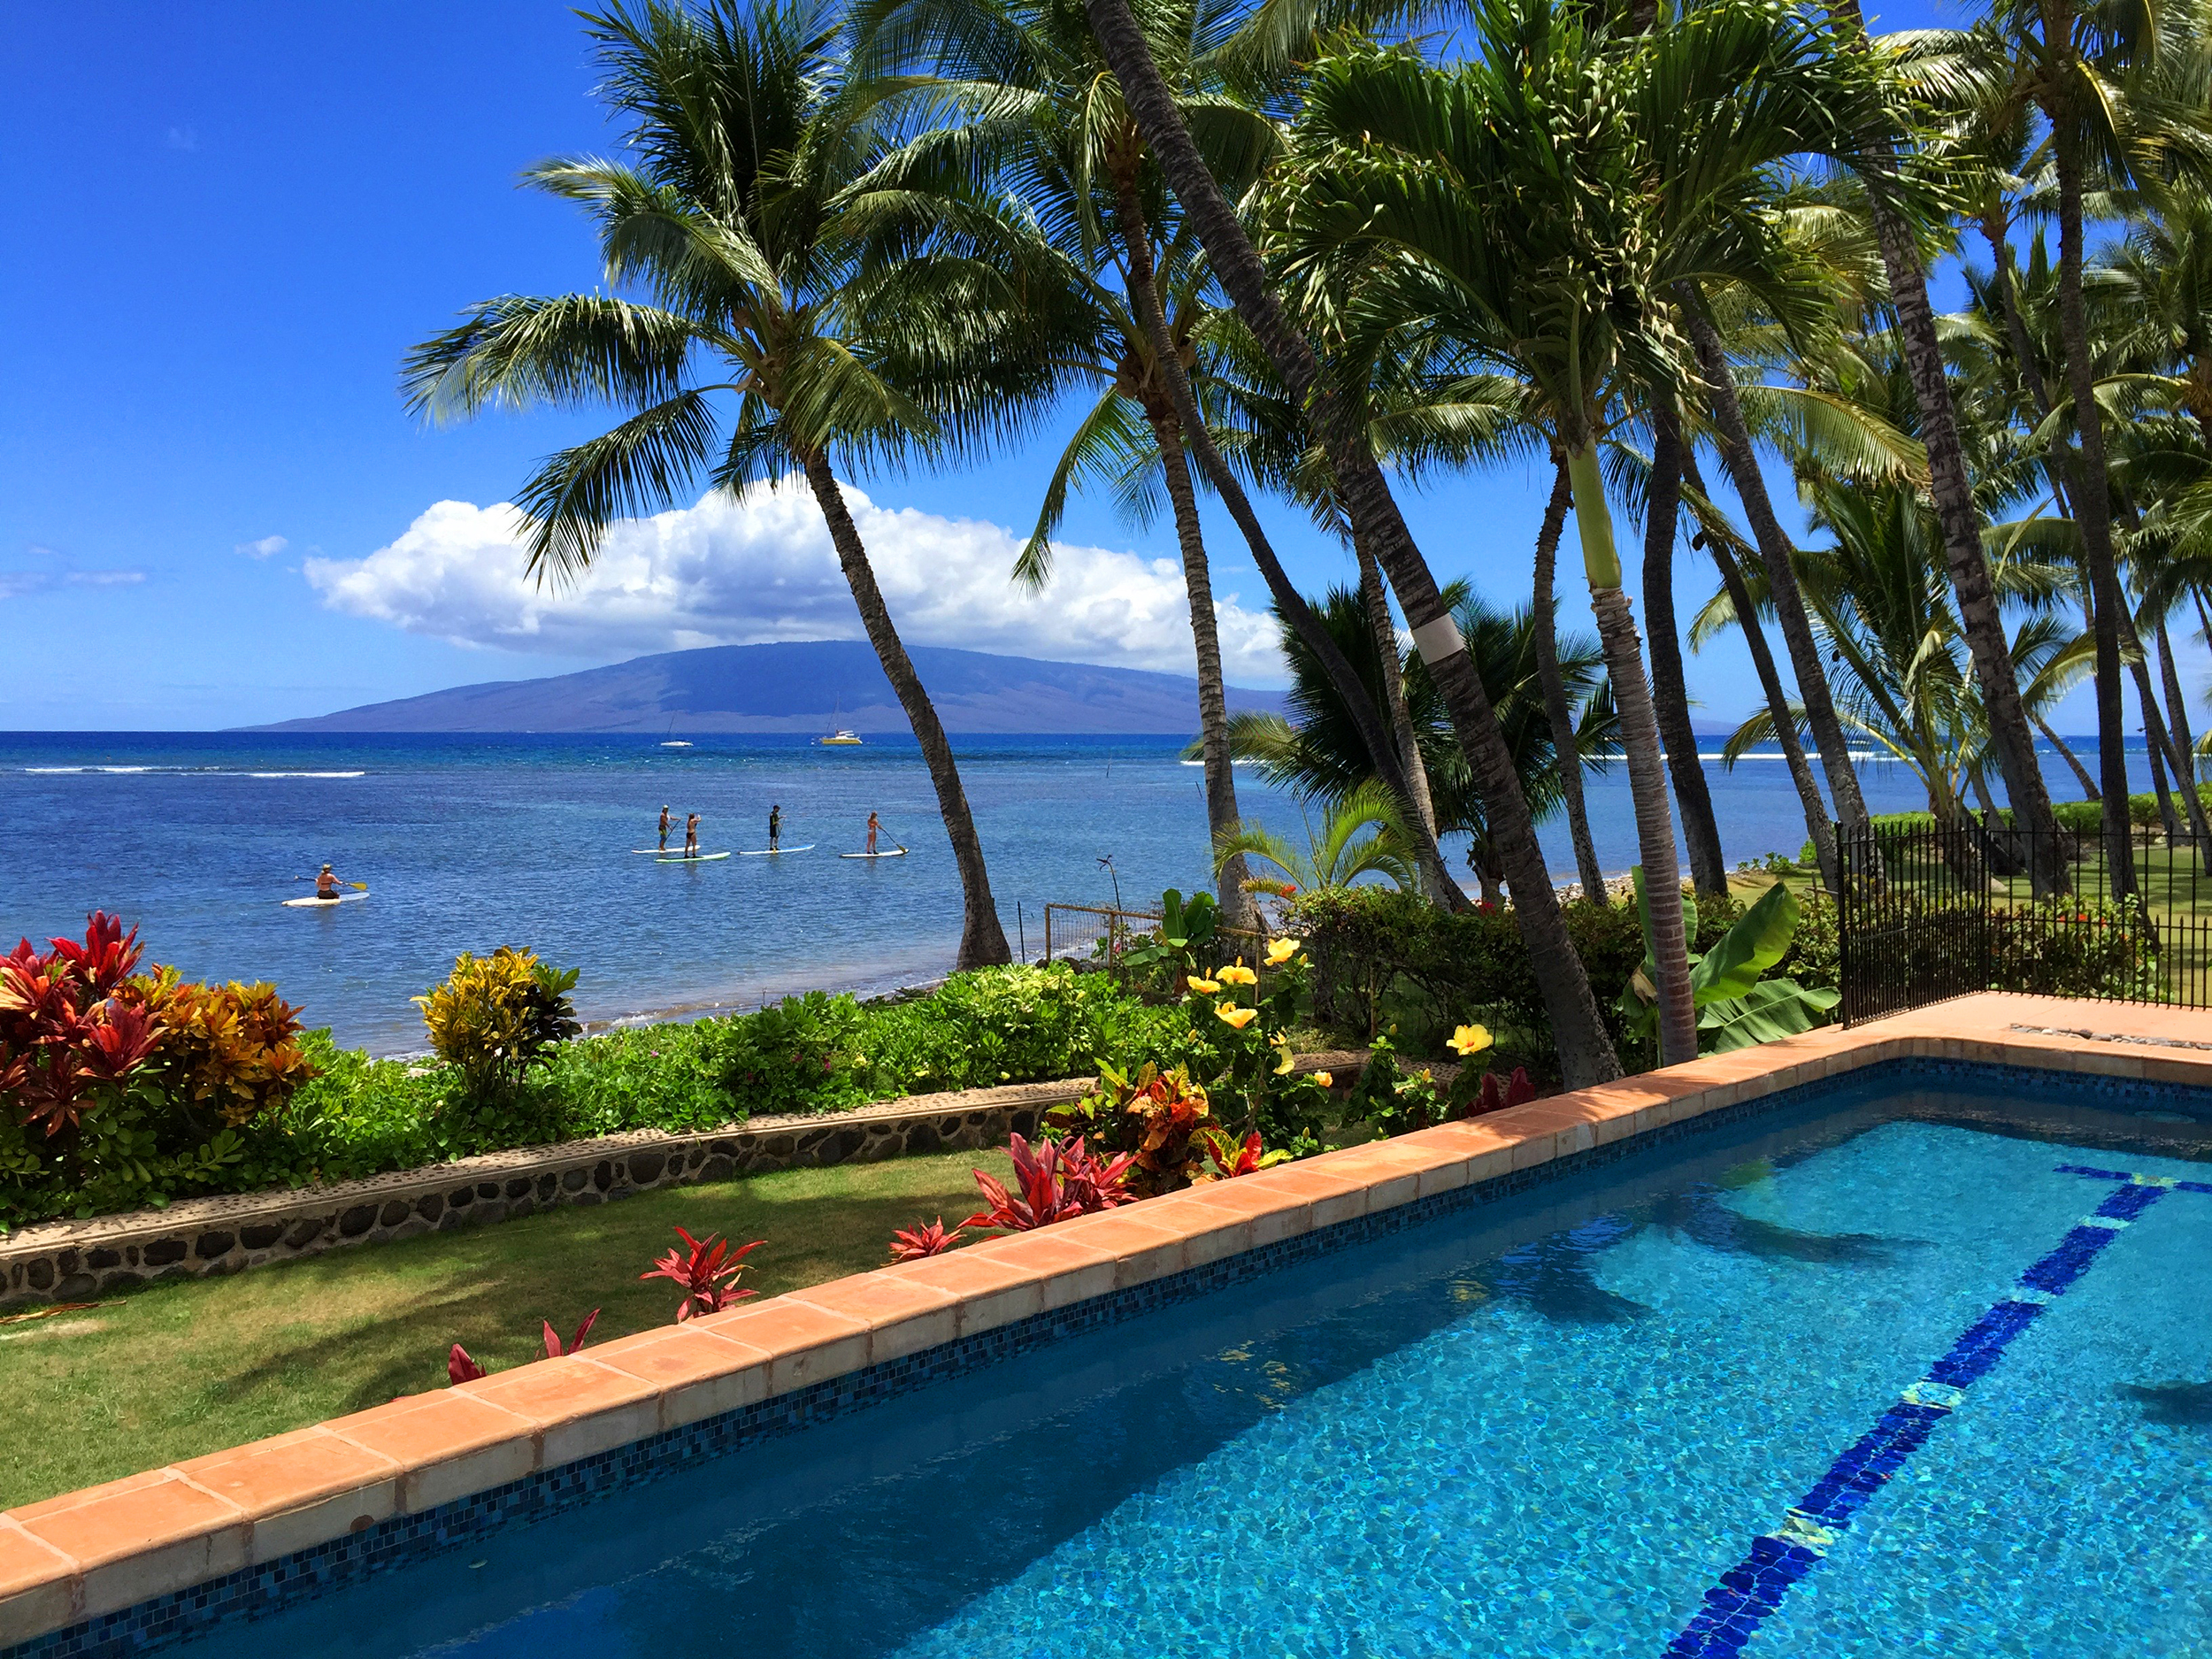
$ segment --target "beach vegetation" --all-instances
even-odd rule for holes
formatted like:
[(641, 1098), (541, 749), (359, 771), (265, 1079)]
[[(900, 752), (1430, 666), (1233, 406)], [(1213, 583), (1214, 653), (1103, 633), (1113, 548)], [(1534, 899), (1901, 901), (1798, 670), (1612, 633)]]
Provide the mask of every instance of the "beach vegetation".
[[(1788, 883), (1778, 880), (1738, 915), (1716, 941), (1691, 956), (1691, 980), (1701, 1052), (1724, 1052), (1801, 1033), (1824, 1022), (1840, 997), (1836, 988), (1803, 986), (1786, 977), (1763, 978), (1787, 953), (1801, 917), (1801, 904)], [(1645, 925), (1646, 956), (1621, 995), (1624, 1029), (1636, 1040), (1649, 1046), (1655, 1036), (1649, 910), (1643, 871), (1633, 872), (1638, 914)], [(1684, 899), (1692, 935), (1697, 934), (1696, 900)]]
[(487, 957), (462, 952), (447, 980), (417, 998), (434, 1052), (458, 1074), (461, 1104), (479, 1105), (511, 1097), (549, 1051), (581, 1030), (569, 994), (579, 981), (578, 969), (559, 970), (529, 952), (502, 945)]

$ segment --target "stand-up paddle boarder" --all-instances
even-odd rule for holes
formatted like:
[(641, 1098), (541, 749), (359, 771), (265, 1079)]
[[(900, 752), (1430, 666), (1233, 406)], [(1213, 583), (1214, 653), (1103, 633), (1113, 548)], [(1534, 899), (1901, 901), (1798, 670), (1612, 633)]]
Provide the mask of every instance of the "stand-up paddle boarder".
[(340, 897), (342, 885), (334, 876), (332, 864), (326, 863), (322, 866), (317, 879), (315, 896), (319, 899), (336, 899)]
[(665, 803), (660, 811), (658, 825), (658, 852), (664, 854), (671, 826), (671, 809)]
[(779, 850), (781, 818), (780, 804), (772, 804), (768, 821), (768, 850), (772, 851)]
[(700, 816), (695, 810), (688, 815), (686, 825), (683, 856), (695, 857), (698, 855), (698, 829)]
[(872, 856), (876, 854), (879, 825), (879, 815), (872, 810), (866, 826), (866, 852)]

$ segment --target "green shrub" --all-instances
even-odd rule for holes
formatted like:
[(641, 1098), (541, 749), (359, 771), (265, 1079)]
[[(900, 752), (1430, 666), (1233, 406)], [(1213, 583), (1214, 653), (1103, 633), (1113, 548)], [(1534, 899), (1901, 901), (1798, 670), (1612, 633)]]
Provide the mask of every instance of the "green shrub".
[[(1548, 1011), (1535, 969), (1510, 909), (1490, 906), (1450, 914), (1415, 895), (1377, 886), (1302, 894), (1287, 919), (1316, 962), (1315, 1018), (1354, 1041), (1365, 1042), (1382, 1029), (1385, 994), (1408, 995), (1425, 1031), (1404, 1035), (1433, 1039), (1478, 1014), (1510, 1034), (1514, 1049), (1540, 1057), (1550, 1053)], [(1645, 956), (1640, 919), (1633, 905), (1601, 905), (1577, 901), (1563, 907), (1566, 926), (1616, 1044), (1622, 1039), (1618, 999)], [(1741, 913), (1732, 898), (1701, 900), (1695, 949), (1711, 949)]]
[(487, 958), (462, 952), (448, 981), (417, 998), (434, 1052), (460, 1072), (463, 1097), (472, 1105), (488, 1104), (516, 1093), (531, 1070), (549, 1050), (580, 1030), (568, 994), (578, 981), (578, 970), (561, 971), (541, 962), (531, 952), (502, 945)]

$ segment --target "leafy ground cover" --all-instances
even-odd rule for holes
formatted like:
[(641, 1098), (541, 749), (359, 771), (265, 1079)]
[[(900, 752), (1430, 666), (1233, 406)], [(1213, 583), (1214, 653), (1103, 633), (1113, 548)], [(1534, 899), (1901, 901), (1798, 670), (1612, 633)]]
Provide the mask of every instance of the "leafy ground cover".
[(922, 1215), (966, 1216), (980, 1199), (971, 1170), (1008, 1177), (1008, 1157), (995, 1150), (776, 1173), (641, 1194), (625, 1202), (335, 1253), (228, 1278), (157, 1284), (84, 1310), (0, 1324), (0, 1396), (7, 1399), (10, 1455), (0, 1461), (0, 1509), (255, 1440), (445, 1384), (447, 1355), (456, 1340), (491, 1371), (540, 1356), (541, 1319), (568, 1334), (596, 1307), (594, 1342), (672, 1322), (684, 1293), (667, 1280), (638, 1279), (687, 1227), (694, 1235), (766, 1241), (747, 1259), (744, 1284), (769, 1295), (884, 1263), (891, 1234)]

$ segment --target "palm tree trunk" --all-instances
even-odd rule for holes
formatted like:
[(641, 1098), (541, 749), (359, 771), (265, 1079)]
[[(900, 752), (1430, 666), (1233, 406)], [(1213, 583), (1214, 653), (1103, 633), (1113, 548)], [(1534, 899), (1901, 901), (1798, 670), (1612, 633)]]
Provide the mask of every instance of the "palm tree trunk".
[(1653, 411), (1655, 442), (1647, 510), (1643, 582), (1653, 700), (1678, 808), (1695, 890), (1702, 895), (1727, 893), (1726, 868), (1711, 800), (1692, 726), (1672, 590), (1674, 547), (1678, 522), (1681, 442), (1678, 418), (1670, 400), (1656, 402)]
[[(1279, 614), (1321, 664), (1368, 750), (1379, 779), (1403, 807), (1424, 887), (1451, 910), (1468, 910), (1467, 897), (1445, 863), (1434, 834), (1419, 818), (1413, 787), (1374, 709), (1370, 693), (1283, 568), (1238, 479), (1226, 466), (1213, 443), (1179, 355), (1172, 349), (1157, 296), (1147, 285), (1133, 290), (1139, 318), (1151, 339), (1179, 421), (1200, 467), (1240, 529)], [(1143, 222), (1132, 183), (1122, 185), (1125, 222), (1143, 236)]]
[[(1759, 675), (1759, 689), (1766, 695), (1768, 715), (1773, 719), (1775, 737), (1805, 813), (1805, 838), (1813, 844), (1813, 862), (1820, 866), (1820, 884), (1832, 893), (1843, 892), (1841, 872), (1836, 866), (1836, 829), (1797, 733), (1797, 717), (1790, 712), (1790, 699), (1751, 598), (1751, 589), (1732, 554), (1709, 528), (1705, 532), (1705, 547), (1736, 611), (1736, 623)], [(1682, 445), (1682, 480), (1705, 501), (1712, 501), (1694, 447)]]
[[(1354, 549), (1359, 574), (1359, 593), (1377, 648), (1392, 729), (1405, 774), (1414, 815), (1423, 834), (1433, 841), (1438, 833), (1433, 802), (1425, 764), (1405, 695), (1397, 635), (1390, 615), (1381, 572), (1371, 556), (1354, 540)], [(1434, 890), (1434, 883), (1424, 879), (1433, 901), (1448, 905), (1451, 895)]]
[(2169, 782), (2162, 731), (2154, 736), (2147, 720), (2145, 728), (2147, 758), (2153, 783), (2153, 789), (2162, 827), (2170, 844), (2178, 840), (2180, 825)]
[(1553, 1038), (1570, 1088), (1612, 1079), (1621, 1071), (1582, 963), (1573, 949), (1495, 713), (1433, 578), (1398, 511), (1374, 455), (1366, 426), (1323, 385), (1317, 359), (1272, 290), (1263, 263), (1187, 130), (1127, 0), (1085, 0), (1091, 27), (1132, 114), (1168, 178), (1218, 278), (1294, 398), (1307, 409), (1325, 445), (1347, 516), (1384, 568), (1454, 722), (1510, 886), (1518, 926), (1543, 988)]
[(815, 451), (801, 457), (808, 481), (828, 526), (839, 560), (882, 669), (898, 697), (922, 749), (951, 842), (964, 891), (964, 929), (956, 961), (960, 970), (1010, 963), (1011, 952), (996, 913), (980, 845), (964, 791), (946, 733), (889, 616), (862, 541), (826, 455)]
[(1639, 838), (1651, 953), (1656, 969), (1662, 1064), (1676, 1064), (1696, 1058), (1697, 1018), (1691, 983), (1675, 828), (1668, 805), (1661, 739), (1630, 602), (1621, 583), (1621, 570), (1594, 446), (1566, 453), (1578, 534), (1620, 726)]
[(2177, 675), (2166, 619), (2162, 614), (2156, 618), (2155, 634), (2162, 683), (2167, 706), (2170, 729), (2179, 764), (2192, 790), (2197, 787), (2195, 742), (2188, 718), (2185, 700)]
[[(1179, 426), (1171, 406), (1148, 411), (1160, 452), (1181, 554), (1195, 649), (1204, 787), (1210, 834), (1216, 844), (1240, 828), (1227, 726), (1225, 680), (1208, 564), (1196, 500)], [(1253, 896), (1241, 885), (1248, 873), (1243, 856), (1238, 854), (1221, 864), (1217, 873), (1221, 920), (1229, 926), (1250, 930), (1257, 925)], [(1148, 271), (1141, 277), (1133, 268), (1131, 280), (1150, 281)]]
[[(1897, 172), (1893, 148), (1885, 134), (1862, 134), (1872, 219), (1917, 404), (1929, 464), (1932, 498), (1942, 527), (1947, 565), (1984, 703), (1985, 717), (2016, 822), (2030, 832), (2032, 890), (2039, 896), (2065, 888), (2064, 871), (2055, 851), (2056, 824), (2037, 757), (1981, 539), (1980, 529), (1918, 249), (1888, 196)], [(1859, 0), (1839, 0), (1834, 11), (1863, 48), (1868, 45)], [(2051, 847), (2048, 858), (2032, 849)]]
[(1776, 516), (1741, 412), (1725, 350), (1717, 330), (1694, 297), (1683, 306), (1710, 395), (1719, 449), (1743, 506), (1768, 575), (1770, 597), (1790, 656), (1801, 700), (1822, 762), (1837, 816), (1847, 831), (1865, 826), (1868, 816), (1841, 724), (1837, 716), (1816, 640), (1795, 578), (1792, 547)]
[(1535, 551), (1533, 613), (1537, 664), (1548, 724), (1550, 727), (1583, 900), (1603, 907), (1610, 902), (1590, 831), (1584, 790), (1584, 771), (1572, 711), (1569, 704), (1557, 657), (1555, 586), (1556, 552), (1571, 499), (1571, 485), (1563, 457), (1556, 458), (1554, 485), (1542, 518)]
[(2084, 237), (2081, 160), (2062, 121), (2053, 146), (2059, 188), (2059, 287), (2061, 328), (2069, 388), (2075, 407), (2080, 472), (2073, 504), (2090, 577), (2107, 876), (2116, 898), (2136, 890), (2128, 808), (2120, 643), (2122, 604), (2110, 523), (2110, 488), (2083, 295)]
[(2077, 756), (2040, 715), (2031, 716), (2036, 727), (2065, 760), (2076, 777), (2085, 800), (2097, 802), (2101, 797), (2095, 780)]

